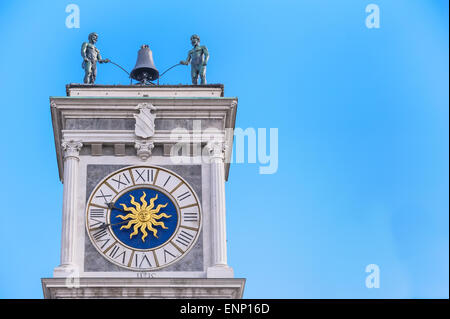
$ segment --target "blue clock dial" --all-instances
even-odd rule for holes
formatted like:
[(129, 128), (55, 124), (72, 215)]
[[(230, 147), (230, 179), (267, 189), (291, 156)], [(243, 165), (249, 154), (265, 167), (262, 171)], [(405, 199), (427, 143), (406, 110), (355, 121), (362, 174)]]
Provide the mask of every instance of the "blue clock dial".
[(113, 172), (97, 184), (88, 201), (86, 211), (86, 227), (90, 240), (99, 253), (110, 262), (129, 270), (138, 271), (149, 271), (159, 269), (175, 263), (189, 253), (199, 237), (202, 223), (202, 214), (199, 200), (192, 188), (182, 177), (169, 170), (162, 167), (147, 165), (138, 165), (123, 168)]
[(163, 244), (169, 240), (177, 229), (178, 221), (178, 215), (177, 210), (172, 200), (163, 192), (156, 189), (145, 187), (131, 190), (121, 195), (115, 202), (114, 206), (120, 209), (111, 209), (110, 220), (112, 231), (118, 240), (129, 247), (142, 250), (155, 248)]

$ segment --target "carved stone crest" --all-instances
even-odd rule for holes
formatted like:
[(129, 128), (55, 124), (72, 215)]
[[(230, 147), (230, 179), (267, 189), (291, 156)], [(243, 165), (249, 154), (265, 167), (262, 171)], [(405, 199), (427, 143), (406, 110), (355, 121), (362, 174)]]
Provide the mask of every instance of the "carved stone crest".
[(144, 139), (149, 138), (153, 136), (155, 132), (155, 124), (154, 124), (156, 116), (155, 111), (157, 108), (150, 103), (141, 103), (135, 108), (139, 110), (139, 114), (134, 115), (136, 121), (135, 126), (135, 135), (139, 137)]

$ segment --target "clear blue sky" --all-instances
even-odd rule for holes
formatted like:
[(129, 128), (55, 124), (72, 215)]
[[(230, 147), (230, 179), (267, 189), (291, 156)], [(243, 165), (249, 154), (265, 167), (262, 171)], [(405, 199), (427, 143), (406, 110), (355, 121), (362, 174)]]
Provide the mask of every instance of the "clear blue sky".
[[(229, 264), (234, 267), (236, 276), (247, 278), (245, 298), (449, 298), (449, 82), (448, 1), (365, 0), (245, 1), (88, 1), (0, 1), (0, 35), (3, 45), (0, 53), (1, 131), (0, 181), (1, 218), (0, 229), (0, 298), (42, 298), (40, 278), (51, 276), (53, 268), (59, 264), (61, 223), (62, 187), (58, 177), (48, 96), (65, 96), (65, 84), (82, 82), (80, 47), (91, 31), (99, 32), (98, 46), (103, 55), (131, 70), (135, 64), (137, 50), (143, 42), (151, 45), (157, 67), (162, 70), (185, 58), (191, 34), (198, 33), (211, 54), (207, 75), (209, 83), (224, 83), (226, 96), (239, 97), (237, 127), (279, 128), (279, 169), (275, 175), (260, 175), (256, 164), (233, 164), (227, 186), (227, 204)], [(111, 65), (99, 65), (98, 84), (129, 84), (126, 74)], [(67, 29), (65, 6), (75, 2), (81, 9), (81, 29)], [(378, 4), (381, 10), (381, 29), (367, 29), (365, 7), (370, 3)], [(365, 266), (373, 263), (380, 266), (380, 289), (365, 288)], [(169, 72), (161, 82), (168, 84), (189, 83), (189, 68), (178, 67)]]

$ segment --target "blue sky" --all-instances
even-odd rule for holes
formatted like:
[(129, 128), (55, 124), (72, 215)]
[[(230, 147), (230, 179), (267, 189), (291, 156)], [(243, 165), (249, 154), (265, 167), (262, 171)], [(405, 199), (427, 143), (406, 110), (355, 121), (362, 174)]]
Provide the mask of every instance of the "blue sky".
[[(62, 188), (58, 176), (48, 96), (65, 96), (65, 84), (82, 82), (80, 46), (90, 32), (98, 31), (101, 54), (130, 70), (135, 65), (137, 49), (146, 42), (151, 46), (157, 68), (162, 71), (186, 57), (191, 33), (198, 33), (211, 54), (207, 75), (208, 83), (224, 83), (226, 96), (239, 97), (237, 127), (279, 128), (279, 166), (276, 175), (259, 175), (257, 164), (233, 164), (226, 187), (229, 264), (234, 268), (236, 276), (247, 278), (245, 298), (448, 298), (449, 286), (449, 146), (448, 1), (364, 0), (246, 1), (75, 1), (2, 1), (0, 5), (0, 34), (3, 44), (0, 54), (0, 89), (2, 102), (0, 196), (2, 207), (0, 229), (0, 298), (42, 298), (40, 278), (51, 276), (53, 268), (59, 264), (61, 222)], [(126, 74), (112, 65), (99, 65), (98, 84), (129, 84)], [(189, 68), (177, 66), (160, 80), (165, 84), (189, 84)], [(365, 266), (376, 263), (380, 268), (380, 289), (365, 288)], [(75, 2), (80, 8), (80, 29), (67, 29), (65, 6)], [(367, 29), (365, 7), (371, 3), (380, 5), (380, 29)]]

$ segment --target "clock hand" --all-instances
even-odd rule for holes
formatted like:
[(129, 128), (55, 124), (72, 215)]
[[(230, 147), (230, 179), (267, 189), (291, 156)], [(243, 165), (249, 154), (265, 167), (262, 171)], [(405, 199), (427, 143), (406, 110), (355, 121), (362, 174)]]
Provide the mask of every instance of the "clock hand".
[[(124, 221), (112, 224), (110, 223), (108, 224), (104, 223), (100, 226), (90, 230), (104, 229), (110, 226), (113, 226), (122, 224), (128, 222), (128, 220), (126, 220)], [(123, 211), (121, 212), (127, 213), (125, 210), (115, 207), (115, 203), (111, 202), (107, 203), (106, 204), (110, 210), (114, 210), (112, 209), (116, 210)]]
[(126, 213), (126, 211), (120, 208), (116, 207), (115, 208), (115, 203), (111, 202), (107, 203), (106, 203), (109, 209), (113, 209), (121, 211), (125, 213)]
[(104, 229), (110, 226), (112, 226), (119, 225), (130, 221), (127, 220), (125, 221), (124, 221), (112, 224), (110, 223), (111, 224), (106, 224), (104, 223), (100, 226), (90, 230)]

